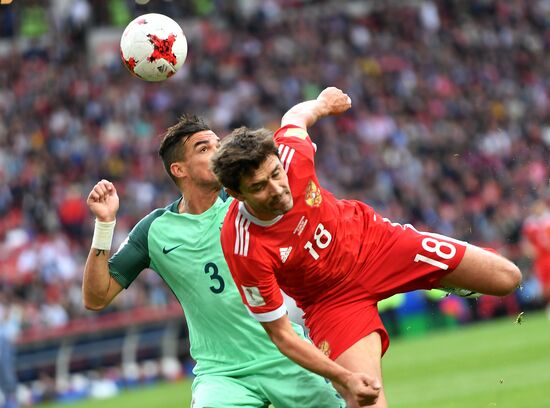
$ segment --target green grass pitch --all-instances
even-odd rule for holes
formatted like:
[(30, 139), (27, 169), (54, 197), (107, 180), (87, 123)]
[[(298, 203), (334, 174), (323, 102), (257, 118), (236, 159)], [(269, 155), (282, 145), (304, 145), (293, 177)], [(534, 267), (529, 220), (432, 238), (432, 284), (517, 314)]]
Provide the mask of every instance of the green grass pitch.
[[(543, 313), (525, 313), (520, 325), (511, 317), (414, 338), (394, 340), (383, 361), (384, 381), (390, 408), (483, 408), (487, 407), (506, 408), (550, 408), (550, 322)], [(41, 408), (90, 408), (151, 407), (174, 408), (190, 407), (190, 380), (176, 383), (159, 385), (121, 393), (118, 397), (106, 400), (89, 400), (69, 405), (65, 404), (40, 405)]]

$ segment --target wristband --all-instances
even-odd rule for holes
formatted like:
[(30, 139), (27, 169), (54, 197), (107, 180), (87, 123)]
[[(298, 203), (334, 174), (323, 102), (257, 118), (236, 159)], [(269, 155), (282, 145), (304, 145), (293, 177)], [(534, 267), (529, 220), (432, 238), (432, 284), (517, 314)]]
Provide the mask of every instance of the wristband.
[(116, 221), (117, 220), (106, 222), (98, 221), (96, 218), (95, 222), (94, 233), (92, 241), (92, 247), (101, 250), (110, 250), (112, 242)]

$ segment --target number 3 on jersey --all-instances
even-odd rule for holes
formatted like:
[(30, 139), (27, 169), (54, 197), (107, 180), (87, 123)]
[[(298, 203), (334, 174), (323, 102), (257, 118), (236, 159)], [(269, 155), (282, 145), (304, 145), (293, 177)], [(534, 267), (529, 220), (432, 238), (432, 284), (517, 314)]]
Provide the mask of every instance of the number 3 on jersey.
[[(323, 224), (319, 223), (315, 230), (313, 238), (315, 242), (316, 247), (320, 249), (325, 249), (330, 244), (332, 240), (332, 236), (328, 230), (326, 230)], [(310, 240), (305, 244), (304, 248), (308, 250), (311, 256), (316, 260), (319, 258), (319, 254), (313, 246)]]
[[(444, 241), (440, 241), (432, 237), (427, 237), (423, 239), (422, 244), (423, 249), (428, 252), (433, 253), (441, 259), (448, 260), (454, 257), (457, 251), (456, 247), (452, 244)], [(439, 268), (443, 270), (447, 270), (450, 266), (438, 260), (419, 254), (417, 254), (414, 259), (415, 262), (424, 262)]]
[(209, 287), (212, 292), (216, 294), (222, 293), (225, 287), (225, 283), (222, 277), (218, 273), (219, 271), (217, 265), (211, 262), (210, 262), (205, 265), (204, 272), (209, 276), (211, 280), (216, 281), (216, 285)]

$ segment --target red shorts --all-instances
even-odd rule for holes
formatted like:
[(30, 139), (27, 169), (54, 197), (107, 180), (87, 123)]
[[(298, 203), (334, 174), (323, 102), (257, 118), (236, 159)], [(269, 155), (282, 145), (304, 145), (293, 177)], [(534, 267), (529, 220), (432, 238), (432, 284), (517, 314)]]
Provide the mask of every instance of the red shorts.
[(378, 331), (382, 339), (382, 354), (389, 348), (389, 337), (378, 314), (377, 302), (394, 294), (422, 289), (430, 289), (438, 287), (441, 279), (458, 266), (464, 255), (467, 244), (442, 235), (420, 232), (409, 226), (404, 226), (380, 219), (368, 227), (378, 229), (372, 234), (379, 239), (370, 246), (368, 255), (362, 261), (362, 267), (354, 274), (348, 277), (338, 290), (338, 294), (305, 309), (306, 323), (310, 329), (310, 336), (314, 343), (333, 360), (358, 341), (374, 331)]

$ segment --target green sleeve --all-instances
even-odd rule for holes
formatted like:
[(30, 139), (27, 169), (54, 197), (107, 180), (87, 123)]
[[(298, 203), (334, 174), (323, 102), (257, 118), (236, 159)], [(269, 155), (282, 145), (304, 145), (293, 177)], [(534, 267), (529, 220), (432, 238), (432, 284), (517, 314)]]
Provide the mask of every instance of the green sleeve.
[(150, 259), (148, 247), (148, 237), (149, 229), (153, 221), (165, 212), (167, 209), (159, 209), (154, 211), (140, 221), (133, 229), (117, 251), (109, 260), (109, 270), (112, 277), (124, 288), (128, 288), (135, 279), (142, 271), (150, 266)]

